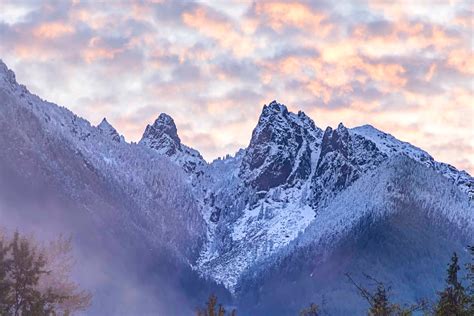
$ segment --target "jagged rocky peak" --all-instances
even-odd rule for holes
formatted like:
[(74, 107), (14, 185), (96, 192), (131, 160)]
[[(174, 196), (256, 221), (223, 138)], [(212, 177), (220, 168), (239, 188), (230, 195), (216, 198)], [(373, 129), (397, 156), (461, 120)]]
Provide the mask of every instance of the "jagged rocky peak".
[(261, 118), (263, 117), (264, 118), (269, 116), (282, 114), (283, 115), (288, 115), (288, 111), (287, 107), (283, 104), (278, 103), (275, 99), (267, 105), (264, 105)]
[(242, 162), (239, 175), (259, 191), (265, 191), (283, 184), (292, 184), (297, 180), (306, 179), (311, 174), (311, 156), (319, 146), (322, 131), (316, 127), (313, 121), (302, 112), (296, 114), (289, 112), (286, 106), (275, 101), (264, 106), (257, 125), (253, 131), (251, 140)]
[[(166, 134), (168, 136), (177, 143), (181, 143), (181, 141), (178, 135), (176, 125), (172, 117), (167, 114), (163, 113), (161, 113), (154, 123), (149, 129), (147, 128), (149, 132), (154, 133), (158, 136), (162, 134)], [(145, 131), (146, 135), (147, 131)]]
[(118, 142), (124, 142), (124, 137), (118, 133), (116, 129), (108, 122), (106, 118), (105, 117), (97, 127), (101, 134), (109, 136), (113, 141)]
[(175, 155), (181, 148), (181, 141), (178, 135), (176, 125), (172, 117), (162, 112), (152, 125), (147, 125), (141, 140), (140, 142), (158, 151), (163, 154), (170, 156)]
[(327, 127), (324, 133), (321, 148), (321, 156), (323, 156), (327, 153), (331, 151), (337, 151), (341, 153), (344, 157), (348, 157), (348, 149), (350, 138), (349, 132), (347, 128), (340, 122), (338, 126), (334, 131), (331, 127)]
[(182, 144), (178, 134), (176, 125), (172, 117), (165, 113), (161, 113), (152, 125), (147, 125), (144, 133), (139, 143), (155, 150), (161, 154), (168, 156), (173, 161), (182, 167), (187, 172), (195, 172), (201, 167), (205, 165), (205, 161), (198, 151), (195, 150)]
[(340, 191), (345, 188), (358, 178), (359, 172), (357, 166), (353, 165), (351, 161), (353, 154), (352, 146), (349, 133), (342, 123), (335, 129), (330, 128), (332, 127), (327, 127), (324, 133), (321, 145), (321, 151), (313, 178), (313, 194), (312, 201), (313, 205), (318, 205), (321, 199), (327, 196), (331, 196), (336, 192)]

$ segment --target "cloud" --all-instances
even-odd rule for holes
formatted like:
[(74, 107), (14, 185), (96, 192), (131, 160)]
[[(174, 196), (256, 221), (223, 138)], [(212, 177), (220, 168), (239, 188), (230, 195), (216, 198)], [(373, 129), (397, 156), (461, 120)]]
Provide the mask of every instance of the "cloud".
[(253, 41), (240, 31), (240, 29), (224, 16), (215, 11), (203, 6), (201, 6), (189, 12), (184, 12), (182, 15), (182, 19), (185, 25), (195, 29), (200, 33), (217, 41), (218, 44), (223, 48), (230, 51), (237, 56), (247, 56), (252, 53), (254, 49), (254, 45)]
[(72, 26), (58, 22), (48, 22), (50, 23), (45, 23), (40, 25), (35, 29), (32, 32), (34, 36), (42, 38), (51, 39), (57, 38), (65, 35), (68, 34), (74, 33), (74, 29)]
[(328, 17), (324, 12), (315, 10), (311, 7), (309, 3), (292, 1), (274, 1), (268, 2), (264, 1), (262, 2), (255, 2), (248, 14), (254, 18), (257, 22), (258, 27), (262, 28), (267, 27), (271, 29), (277, 33), (281, 33), (290, 29), (305, 30), (312, 33), (312, 35), (325, 37), (330, 33), (334, 26), (328, 21)]
[[(18, 79), (39, 95), (69, 108), (96, 123), (105, 116), (130, 140), (138, 140), (147, 124), (161, 112), (167, 112), (175, 118), (184, 140), (201, 151), (208, 160), (232, 152), (247, 144), (264, 102), (277, 99), (296, 111), (301, 109), (313, 116), (318, 126), (337, 125), (341, 120), (348, 125), (373, 124), (430, 151), (434, 156), (474, 173), (472, 143), (460, 139), (474, 139), (473, 86), (474, 65), (472, 57), (472, 4), (465, 1), (450, 3), (401, 2), (394, 5), (384, 1), (348, 2), (344, 5), (326, 1), (288, 1), (228, 2), (229, 6), (211, 2), (175, 1), (137, 1), (110, 3), (86, 1), (5, 2), (5, 9), (0, 12), (0, 55), (17, 73)], [(451, 142), (461, 145), (444, 149), (439, 145)]]

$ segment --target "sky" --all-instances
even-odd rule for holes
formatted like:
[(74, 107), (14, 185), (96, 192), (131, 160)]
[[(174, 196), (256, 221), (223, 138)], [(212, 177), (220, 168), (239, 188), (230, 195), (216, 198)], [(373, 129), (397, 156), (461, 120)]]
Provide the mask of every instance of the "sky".
[(68, 108), (96, 125), (105, 117), (129, 141), (138, 141), (147, 125), (152, 123), (162, 111), (174, 117), (182, 142), (199, 150), (208, 161), (247, 146), (263, 105), (275, 100), (284, 104), (292, 111), (305, 111), (321, 129), (343, 122), (348, 127), (369, 124), (426, 150), (437, 159), (474, 174), (474, 84), (473, 33), (474, 1), (382, 1), (378, 0), (336, 1), (239, 1), (227, 0), (205, 1), (79, 1), (0, 0), (0, 58), (16, 73), (18, 81), (43, 98)]

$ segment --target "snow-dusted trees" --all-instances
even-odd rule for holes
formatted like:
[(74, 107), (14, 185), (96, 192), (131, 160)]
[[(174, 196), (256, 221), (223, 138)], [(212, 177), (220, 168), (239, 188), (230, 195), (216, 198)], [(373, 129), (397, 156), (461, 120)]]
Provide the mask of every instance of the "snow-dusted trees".
[(0, 236), (0, 315), (16, 315), (69, 315), (77, 311), (83, 310), (89, 306), (91, 298), (90, 294), (79, 289), (78, 285), (70, 280), (70, 274), (72, 263), (70, 240), (61, 238), (45, 247), (41, 247), (31, 238), (26, 238), (17, 232), (12, 236)]

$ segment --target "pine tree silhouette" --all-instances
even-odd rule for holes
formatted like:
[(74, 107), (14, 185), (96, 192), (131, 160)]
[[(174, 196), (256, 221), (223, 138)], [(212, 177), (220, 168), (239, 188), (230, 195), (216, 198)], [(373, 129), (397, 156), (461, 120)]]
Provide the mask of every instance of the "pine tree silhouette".
[(441, 316), (449, 315), (460, 316), (469, 315), (467, 308), (469, 299), (463, 286), (458, 279), (458, 273), (460, 269), (458, 256), (454, 252), (450, 263), (448, 266), (447, 273), (446, 286), (444, 290), (438, 293), (439, 299), (435, 307), (435, 314)]

